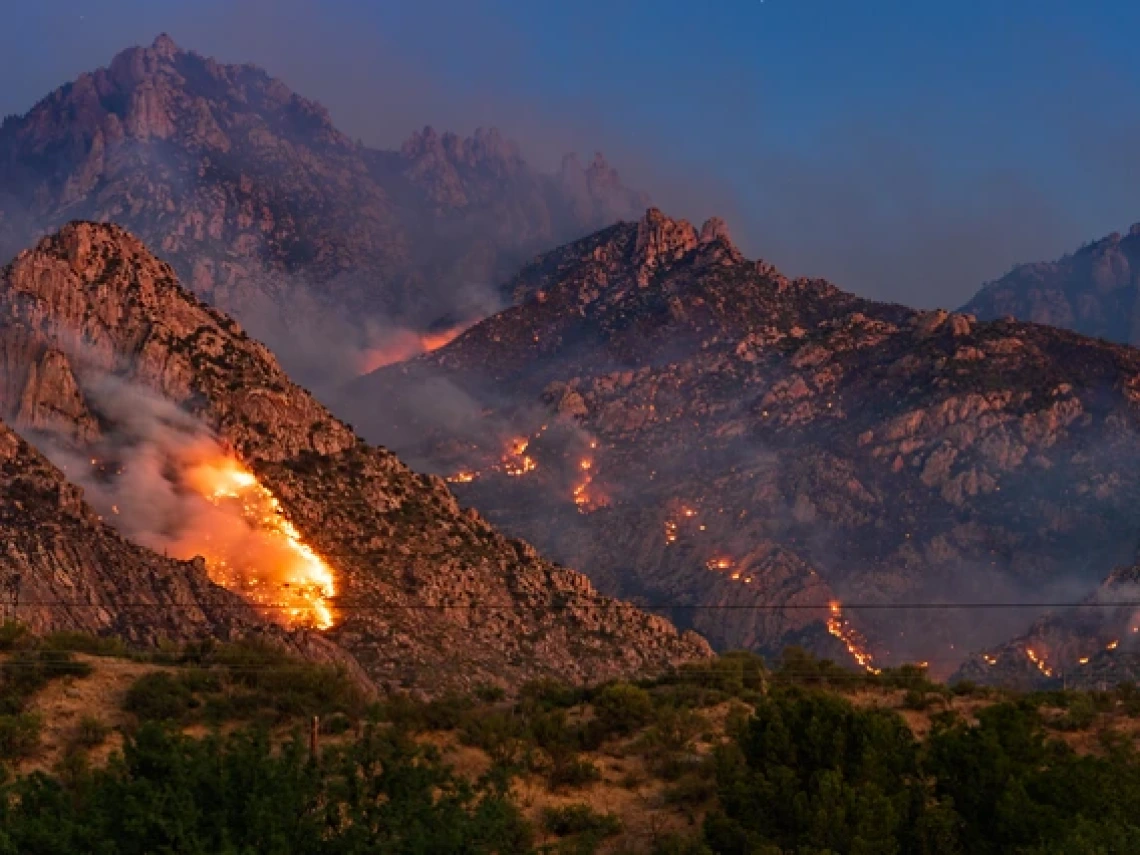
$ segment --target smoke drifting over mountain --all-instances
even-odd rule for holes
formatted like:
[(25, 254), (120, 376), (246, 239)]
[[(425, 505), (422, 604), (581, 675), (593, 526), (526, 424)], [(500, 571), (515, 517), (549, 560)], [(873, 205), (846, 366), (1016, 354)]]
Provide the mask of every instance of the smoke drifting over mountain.
[(109, 429), (98, 443), (79, 454), (47, 436), (35, 435), (31, 437), (72, 482), (82, 487), (91, 506), (129, 540), (179, 559), (204, 558), (212, 581), (241, 594), (267, 611), (268, 617), (289, 626), (329, 626), (333, 615), (325, 600), (336, 591), (331, 570), (300, 539), (293, 527), (282, 517), (274, 499), (206, 427), (171, 402), (108, 377), (89, 387), (89, 402)]

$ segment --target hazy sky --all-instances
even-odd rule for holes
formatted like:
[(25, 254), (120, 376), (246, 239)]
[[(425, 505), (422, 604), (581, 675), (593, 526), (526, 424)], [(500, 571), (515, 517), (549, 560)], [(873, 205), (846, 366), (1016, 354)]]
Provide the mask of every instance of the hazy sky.
[(772, 260), (790, 274), (822, 275), (864, 295), (922, 305), (956, 305), (1017, 262), (1051, 258), (1140, 218), (1140, 53), (1133, 42), (1140, 29), (1140, 4), (1121, 0), (956, 0), (824, 0), (524, 2), (321, 0), (4, 0), (0, 114), (22, 112), (54, 87), (109, 60), (117, 50), (167, 31), (183, 46), (229, 61), (253, 61), (329, 107), (342, 129), (371, 143), (395, 145), (414, 127), (430, 124), (467, 133), (480, 125), (496, 125), (521, 142), (533, 161), (548, 167), (565, 151), (602, 149), (630, 183), (647, 190), (668, 213), (697, 219), (721, 213), (747, 253)]

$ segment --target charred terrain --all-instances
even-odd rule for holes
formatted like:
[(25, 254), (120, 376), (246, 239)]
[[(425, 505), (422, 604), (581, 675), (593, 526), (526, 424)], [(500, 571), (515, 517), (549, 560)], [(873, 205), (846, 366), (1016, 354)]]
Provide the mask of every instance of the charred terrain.
[[(502, 536), (473, 511), (462, 510), (441, 479), (412, 473), (390, 452), (366, 445), (280, 370), (273, 356), (230, 319), (180, 288), (172, 268), (154, 258), (139, 241), (116, 226), (77, 222), (25, 252), (0, 274), (0, 413), (55, 458), (109, 522), (136, 542), (186, 558), (202, 555), (211, 578), (243, 597), (266, 625), (317, 631), (350, 653), (381, 688), (405, 687), (430, 692), (488, 682), (508, 688), (545, 673), (575, 680), (595, 680), (708, 655), (707, 645), (695, 635), (682, 636), (666, 621), (596, 593), (585, 577), (542, 559), (529, 545)], [(19, 573), (21, 589), (62, 599), (69, 584), (85, 599), (83, 578), (67, 574), (95, 572), (108, 585), (118, 559), (110, 554), (90, 568), (79, 558), (51, 563), (32, 548), (32, 561), (10, 550), (2, 565), (5, 579)], [(124, 602), (160, 600), (134, 579), (173, 574), (175, 563), (122, 543), (85, 511), (93, 545), (109, 542), (144, 569), (116, 577), (116, 595)], [(202, 580), (202, 562), (176, 566), (199, 586), (172, 590), (170, 614), (159, 613), (151, 637), (180, 619), (172, 605), (175, 593), (191, 608), (207, 610), (197, 597), (234, 598)], [(9, 514), (27, 514), (17, 491), (3, 497)], [(79, 495), (56, 474), (57, 489), (76, 507)], [(22, 620), (41, 609), (24, 598), (14, 614)], [(112, 629), (118, 617), (109, 616), (83, 629)], [(31, 452), (21, 443), (15, 459)]]
[[(448, 477), (461, 500), (473, 503), (493, 522), (590, 576), (604, 592), (629, 598), (700, 631), (721, 649), (741, 647), (772, 653), (794, 640), (862, 667), (919, 659), (946, 676), (971, 652), (1014, 636), (1033, 620), (1033, 610), (907, 609), (906, 604), (1076, 602), (1119, 565), (1132, 563), (1140, 531), (1134, 509), (1140, 487), (1140, 352), (1049, 327), (869, 302), (822, 281), (789, 279), (765, 263), (744, 259), (717, 220), (699, 230), (652, 209), (640, 222), (620, 224), (538, 258), (510, 283), (517, 305), (479, 324), (439, 351), (356, 380), (336, 405), (365, 435)], [(1029, 675), (1042, 673), (1023, 649), (1019, 666)]]
[(187, 289), (236, 318), (269, 344), (304, 383), (323, 383), (430, 348), (470, 321), (503, 305), (496, 287), (534, 254), (641, 211), (646, 197), (627, 188), (599, 154), (586, 166), (568, 155), (555, 175), (528, 166), (516, 146), (492, 128), (465, 138), (427, 128), (412, 135), (397, 152), (370, 149), (339, 132), (324, 109), (252, 65), (228, 65), (180, 48), (164, 35), (151, 46), (123, 50), (107, 67), (82, 76), (50, 94), (25, 115), (8, 117), (0, 128), (0, 256), (6, 259), (72, 219), (110, 221), (129, 229), (172, 265)]

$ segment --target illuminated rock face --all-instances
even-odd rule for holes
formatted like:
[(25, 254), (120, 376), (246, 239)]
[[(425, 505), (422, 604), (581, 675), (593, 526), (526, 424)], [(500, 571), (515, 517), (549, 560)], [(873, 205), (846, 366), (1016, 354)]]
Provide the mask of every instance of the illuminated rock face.
[[(271, 353), (230, 319), (181, 289), (170, 267), (154, 258), (136, 239), (117, 227), (78, 222), (17, 257), (0, 278), (0, 412), (63, 460), (83, 460), (85, 489), (106, 504), (108, 520), (136, 540), (180, 555), (203, 554), (211, 574), (276, 623), (317, 628), (354, 655), (379, 685), (433, 691), (493, 682), (510, 688), (539, 675), (592, 681), (647, 671), (709, 655), (708, 645), (695, 634), (681, 634), (667, 620), (598, 594), (585, 577), (544, 560), (529, 545), (503, 537), (475, 513), (461, 509), (441, 478), (417, 476), (388, 451), (366, 445), (281, 370)], [(526, 444), (500, 450), (500, 465), (524, 481), (536, 474)], [(51, 372), (31, 370), (50, 360)]]
[[(449, 475), (482, 473), (455, 481), (454, 490), (501, 528), (526, 538), (560, 561), (586, 571), (607, 594), (632, 597), (702, 632), (719, 648), (749, 647), (774, 654), (793, 641), (858, 667), (848, 627), (875, 668), (918, 659), (945, 677), (969, 655), (1022, 631), (1034, 613), (858, 608), (862, 605), (1036, 599), (1092, 589), (1115, 565), (1130, 562), (1140, 534), (1140, 352), (1056, 329), (866, 301), (819, 280), (790, 279), (765, 262), (745, 259), (715, 221), (700, 229), (650, 210), (640, 222), (617, 225), (537, 258), (509, 284), (517, 305), (479, 323), (436, 352), (357, 380), (335, 405), (366, 436)], [(535, 469), (525, 478), (507, 478), (491, 467), (509, 437), (527, 435)], [(432, 409), (416, 391), (426, 388), (453, 406)], [(842, 627), (835, 625), (828, 603), (842, 602)], [(604, 495), (607, 501), (586, 506), (586, 496)]]

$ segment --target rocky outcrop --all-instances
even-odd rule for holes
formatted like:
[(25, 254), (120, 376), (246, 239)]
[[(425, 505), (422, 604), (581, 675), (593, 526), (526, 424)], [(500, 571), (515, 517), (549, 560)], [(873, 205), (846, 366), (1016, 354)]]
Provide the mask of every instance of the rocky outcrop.
[(105, 68), (88, 73), (49, 95), (24, 116), (7, 118), (0, 130), (0, 257), (7, 258), (72, 218), (114, 222), (130, 229), (169, 261), (187, 288), (272, 340), (293, 366), (309, 370), (308, 379), (324, 380), (329, 372), (356, 373), (359, 352), (375, 344), (376, 330), (396, 325), (424, 329), (439, 318), (460, 321), (501, 305), (495, 286), (537, 252), (596, 229), (645, 207), (645, 196), (626, 189), (600, 156), (588, 169), (566, 164), (557, 176), (539, 173), (524, 161), (517, 147), (492, 128), (465, 138), (428, 129), (412, 135), (399, 151), (374, 151), (348, 138), (334, 126), (326, 110), (253, 66), (224, 64), (180, 48), (162, 35), (151, 46), (124, 50)]
[(708, 655), (707, 643), (694, 634), (682, 635), (665, 620), (598, 594), (584, 576), (547, 562), (525, 543), (502, 536), (473, 511), (462, 510), (442, 480), (414, 474), (387, 450), (368, 446), (284, 374), (270, 352), (225, 315), (180, 288), (171, 267), (151, 256), (139, 241), (118, 227), (76, 222), (20, 256), (0, 276), (0, 412), (19, 421), (33, 381), (36, 400), (45, 401), (45, 385), (33, 380), (31, 369), (49, 355), (74, 378), (76, 393), (51, 404), (55, 413), (76, 409), (88, 432), (47, 421), (17, 426), (50, 431), (50, 439), (80, 448), (119, 427), (132, 413), (110, 409), (99, 392), (109, 376), (117, 383), (152, 391), (179, 405), (257, 475), (306, 542), (331, 565), (337, 581), (336, 624), (324, 635), (352, 653), (381, 687), (431, 691), (490, 683), (512, 688), (537, 675), (589, 682), (658, 668)]
[(1114, 233), (1054, 262), (1019, 265), (1003, 277), (984, 286), (963, 309), (985, 319), (1012, 316), (1023, 320), (1071, 329), (1089, 335), (1134, 345), (1140, 344), (1140, 303), (1137, 298), (1140, 287), (1140, 224), (1136, 224), (1124, 235)]
[[(1113, 567), (1129, 559), (1140, 532), (1133, 506), (1140, 496), (1140, 353), (1057, 329), (948, 312), (922, 312), (860, 299), (819, 280), (788, 279), (764, 262), (744, 260), (716, 221), (699, 230), (652, 210), (639, 222), (615, 226), (541, 257), (521, 271), (511, 286), (519, 305), (488, 319), (429, 356), (361, 378), (337, 404), (366, 435), (453, 477), (455, 491), (502, 528), (532, 541), (547, 554), (588, 572), (604, 592), (634, 599), (703, 631), (721, 647), (746, 646), (774, 653), (792, 639), (825, 651), (850, 628), (863, 634), (877, 662), (924, 660), (946, 677), (969, 651), (1004, 639), (1025, 625), (1026, 612), (974, 614), (964, 609), (851, 609), (836, 624), (828, 599), (871, 605), (1014, 600), (1089, 589)], [(442, 419), (420, 391), (453, 401)], [(517, 437), (527, 437), (528, 467), (517, 463)]]

